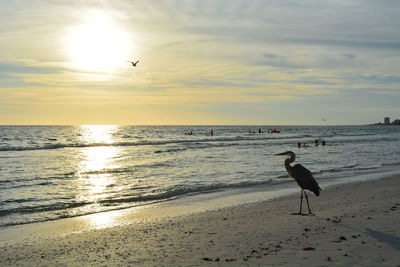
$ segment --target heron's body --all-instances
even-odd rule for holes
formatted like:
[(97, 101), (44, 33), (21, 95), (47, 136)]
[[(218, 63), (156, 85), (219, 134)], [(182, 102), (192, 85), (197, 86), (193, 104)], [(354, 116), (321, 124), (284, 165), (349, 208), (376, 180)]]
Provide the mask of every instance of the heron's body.
[(312, 192), (318, 197), (321, 189), (310, 171), (299, 163), (293, 166), (289, 165), (295, 161), (295, 155), (292, 151), (288, 151), (283, 153), (277, 154), (275, 155), (284, 156), (289, 156), (285, 161), (285, 167), (290, 177), (294, 178), (297, 183), (301, 189), (301, 195), (300, 210), (298, 214), (301, 214), (303, 193), (305, 194), (308, 206), (309, 213), (312, 214), (309, 206), (307, 194), (304, 190), (308, 190)]

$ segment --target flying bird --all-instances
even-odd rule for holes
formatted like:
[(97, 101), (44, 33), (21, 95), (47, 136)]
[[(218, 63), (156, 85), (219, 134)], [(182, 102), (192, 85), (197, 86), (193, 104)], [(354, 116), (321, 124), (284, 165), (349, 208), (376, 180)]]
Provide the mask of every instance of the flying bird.
[(297, 183), (301, 188), (300, 209), (298, 213), (294, 213), (293, 215), (302, 215), (302, 209), (303, 191), (306, 198), (309, 214), (314, 215), (311, 211), (309, 203), (307, 194), (304, 190), (306, 189), (312, 192), (317, 196), (319, 196), (321, 188), (314, 178), (311, 172), (306, 168), (300, 164), (293, 165), (293, 167), (289, 164), (295, 162), (295, 154), (291, 151), (287, 151), (279, 154), (275, 154), (275, 156), (289, 156), (285, 160), (285, 167), (290, 177), (294, 178)]
[(126, 61), (131, 63), (133, 67), (136, 67), (138, 62), (140, 61), (132, 62), (134, 61)]

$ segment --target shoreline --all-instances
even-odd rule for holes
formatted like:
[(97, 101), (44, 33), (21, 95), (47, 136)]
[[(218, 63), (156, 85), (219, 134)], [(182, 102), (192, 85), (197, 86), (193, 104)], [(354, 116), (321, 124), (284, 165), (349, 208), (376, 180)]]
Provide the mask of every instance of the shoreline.
[[(144, 221), (148, 221), (161, 220), (170, 217), (184, 216), (204, 212), (213, 211), (267, 201), (272, 201), (277, 198), (285, 197), (299, 192), (299, 188), (292, 178), (291, 181), (282, 183), (270, 184), (240, 188), (233, 188), (222, 190), (217, 190), (205, 193), (184, 195), (173, 199), (126, 208), (107, 211), (52, 220), (23, 224), (12, 225), (0, 227), (0, 247), (9, 244), (18, 243), (57, 236), (64, 236), (72, 234), (107, 228), (140, 223)], [(358, 175), (333, 179), (319, 179), (318, 181), (323, 190), (332, 186), (365, 181), (380, 179), (398, 174), (398, 172), (390, 169), (388, 170), (374, 173)]]
[(294, 216), (289, 214), (298, 211), (299, 194), (292, 194), (267, 201), (252, 203), (212, 210), (174, 215), (168, 212), (162, 216), (147, 217), (155, 211), (150, 208), (142, 210), (142, 214), (129, 224), (96, 230), (71, 232), (65, 235), (51, 236), (45, 226), (39, 234), (43, 237), (39, 239), (29, 236), (14, 243), (3, 242), (0, 248), (0, 264), (9, 266), (78, 265), (145, 265), (156, 266), (161, 265), (172, 266), (203, 265), (211, 262), (222, 265), (231, 262), (236, 264), (294, 266), (301, 262), (309, 266), (334, 265), (397, 266), (400, 247), (400, 230), (397, 225), (400, 220), (400, 196), (398, 192), (400, 185), (400, 175), (380, 179), (330, 186), (323, 190), (318, 198), (309, 193), (311, 209), (317, 216)]

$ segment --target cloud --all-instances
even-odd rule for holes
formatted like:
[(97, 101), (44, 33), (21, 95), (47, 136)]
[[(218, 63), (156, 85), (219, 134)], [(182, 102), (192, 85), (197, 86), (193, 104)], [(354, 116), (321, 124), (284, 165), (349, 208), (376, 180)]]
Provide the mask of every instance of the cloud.
[(396, 85), (400, 84), (400, 76), (396, 76), (386, 75), (383, 76), (379, 75), (365, 75), (367, 76), (356, 77), (354, 78), (358, 78), (358, 80), (364, 81), (369, 83), (372, 82), (376, 83), (377, 84), (396, 84)]
[(32, 66), (28, 65), (19, 63), (4, 62), (0, 62), (0, 74), (13, 74), (22, 73), (41, 74), (45, 74), (54, 73), (58, 71), (53, 68)]
[(307, 67), (303, 65), (295, 62), (290, 61), (286, 56), (282, 56), (275, 54), (268, 53), (264, 53), (262, 58), (258, 60), (255, 60), (261, 65), (270, 66), (280, 68), (290, 69), (292, 68), (294, 69), (305, 68)]
[(344, 57), (348, 59), (354, 59), (358, 56), (357, 55), (349, 53), (345, 53), (344, 55), (343, 53), (343, 57)]
[(25, 80), (25, 75), (29, 74), (33, 75), (40, 74), (38, 75), (45, 74), (54, 74), (58, 72), (58, 70), (54, 68), (44, 67), (31, 66), (19, 63), (0, 62), (0, 88), (13, 88), (25, 86), (35, 86), (43, 84), (39, 82), (32, 83)]
[(320, 46), (347, 47), (351, 48), (355, 47), (359, 49), (400, 49), (400, 40), (392, 40), (394, 41), (386, 40), (373, 40), (369, 39), (345, 38), (334, 39), (330, 38), (317, 38), (289, 37), (285, 37), (280, 41), (285, 42), (292, 44), (300, 44), (305, 45)]

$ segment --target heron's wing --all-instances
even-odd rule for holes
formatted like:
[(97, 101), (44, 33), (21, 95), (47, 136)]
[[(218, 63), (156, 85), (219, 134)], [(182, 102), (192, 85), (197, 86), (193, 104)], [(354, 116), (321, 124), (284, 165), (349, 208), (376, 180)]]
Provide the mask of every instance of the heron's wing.
[(318, 184), (315, 180), (311, 172), (306, 168), (300, 164), (297, 164), (293, 166), (293, 175), (296, 181), (301, 188), (306, 189), (312, 191), (315, 195), (319, 196), (319, 193), (321, 189)]

